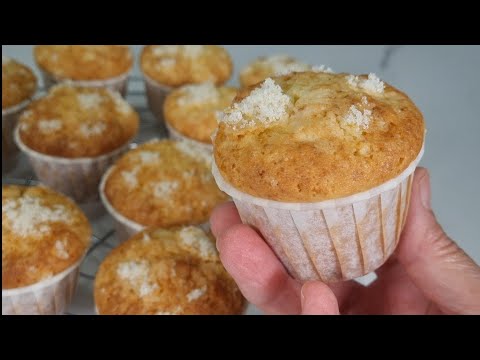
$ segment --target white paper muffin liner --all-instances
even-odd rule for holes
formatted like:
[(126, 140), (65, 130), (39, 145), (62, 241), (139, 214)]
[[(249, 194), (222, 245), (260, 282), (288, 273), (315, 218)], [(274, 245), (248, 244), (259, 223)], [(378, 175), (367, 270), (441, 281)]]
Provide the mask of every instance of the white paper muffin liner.
[(423, 146), (416, 159), (397, 177), (368, 191), (342, 198), (312, 203), (291, 203), (268, 200), (252, 196), (238, 190), (224, 180), (214, 161), (212, 171), (219, 188), (233, 198), (243, 222), (259, 230), (267, 242), (292, 276), (300, 281), (317, 280), (332, 282), (354, 279), (369, 273), (380, 267), (395, 250), (406, 218), (411, 192), (414, 171), (423, 154), (424, 150)]
[(158, 121), (163, 122), (164, 118), (163, 113), (163, 107), (165, 99), (172, 89), (172, 88), (161, 84), (150, 78), (145, 74), (143, 75), (145, 86), (147, 101), (149, 107), (152, 113), (154, 114)]
[(2, 290), (2, 315), (48, 315), (63, 314), (73, 298), (78, 279), (79, 267), (82, 261), (82, 259), (75, 264), (55, 276), (31, 285), (25, 287)]
[(204, 149), (210, 152), (211, 154), (213, 151), (213, 145), (211, 144), (204, 143), (193, 139), (183, 135), (172, 127), (173, 126), (169, 125), (167, 121), (165, 121), (165, 125), (169, 136), (171, 139), (183, 141), (187, 141), (191, 142)]
[[(105, 187), (108, 177), (113, 170), (115, 165), (114, 164), (111, 168), (106, 171), (100, 183), (99, 190), (101, 200), (104, 206), (107, 211), (112, 217), (114, 221), (114, 227), (116, 234), (116, 239), (118, 243), (122, 243), (147, 227), (134, 221), (129, 219), (117, 211), (109, 201), (105, 193)], [(198, 225), (199, 226), (206, 231), (210, 231), (210, 226), (209, 222)]]
[(46, 90), (48, 91), (50, 88), (59, 83), (66, 83), (71, 84), (75, 86), (87, 87), (100, 88), (107, 88), (119, 92), (124, 98), (127, 92), (128, 80), (131, 70), (129, 70), (124, 74), (109, 79), (101, 80), (82, 80), (60, 79), (40, 68), (39, 68), (43, 81)]
[(19, 150), (15, 143), (14, 138), (14, 132), (19, 116), (22, 112), (28, 105), (31, 101), (31, 99), (28, 99), (16, 105), (3, 110), (2, 111), (2, 173), (10, 171), (13, 168), (19, 154)]
[(93, 202), (98, 200), (98, 186), (101, 180), (103, 174), (111, 164), (125, 152), (127, 151), (130, 145), (130, 141), (115, 150), (111, 152), (100, 156), (88, 158), (69, 158), (57, 157), (43, 154), (33, 150), (26, 146), (21, 140), (19, 134), (19, 127), (17, 126), (14, 133), (14, 138), (16, 143), (20, 149), (27, 157), (38, 179), (44, 184), (72, 198), (79, 203)]

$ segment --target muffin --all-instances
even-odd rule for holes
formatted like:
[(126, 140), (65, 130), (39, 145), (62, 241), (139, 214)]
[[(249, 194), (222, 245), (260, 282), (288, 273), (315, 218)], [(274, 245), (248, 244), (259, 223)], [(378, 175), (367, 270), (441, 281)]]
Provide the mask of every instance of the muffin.
[(128, 148), (129, 144), (137, 133), (139, 124), (139, 116), (127, 102), (117, 93), (108, 89), (77, 87), (66, 84), (61, 84), (52, 88), (46, 96), (31, 103), (21, 116), (15, 134), (15, 139), (19, 147), (27, 156), (38, 178), (44, 183), (55, 189), (68, 195), (81, 202), (87, 202), (98, 198), (98, 185), (105, 169)]
[(34, 58), (42, 74), (45, 86), (47, 89), (59, 82), (68, 81), (73, 82), (75, 85), (87, 87), (105, 87), (120, 92), (124, 97), (127, 89), (128, 76), (133, 66), (133, 58), (132, 53), (129, 47), (124, 45), (39, 45), (34, 48)]
[(37, 88), (37, 80), (31, 69), (24, 65), (8, 57), (2, 55), (2, 173), (9, 171), (13, 166), (16, 160), (18, 153), (18, 149), (13, 140), (13, 131), (16, 125), (19, 115), (28, 104), (35, 93)]
[(30, 187), (5, 184), (2, 188), (2, 314), (62, 314), (71, 299), (75, 289), (79, 265), (90, 243), (92, 232), (87, 219), (80, 209), (68, 198), (45, 187), (39, 186)]
[(140, 58), (140, 65), (144, 76), (148, 103), (151, 110), (159, 120), (163, 120), (163, 105), (166, 95), (173, 89), (183, 85), (194, 84), (206, 82), (212, 82), (217, 85), (222, 85), (230, 78), (233, 70), (233, 66), (231, 58), (225, 49), (219, 46), (211, 45), (150, 45), (143, 48)]
[(173, 91), (167, 96), (164, 106), (164, 116), (166, 125), (171, 137), (175, 139), (187, 139), (192, 140), (204, 146), (211, 151), (211, 137), (217, 126), (217, 112), (222, 110), (230, 105), (237, 93), (237, 88), (223, 86), (217, 87), (211, 82), (206, 83), (189, 85), (183, 86)]
[(211, 160), (211, 154), (207, 151), (190, 142), (169, 140), (155, 140), (143, 144), (123, 155), (105, 175), (100, 186), (100, 193), (104, 205), (113, 217), (117, 227), (117, 240), (122, 241), (146, 227), (166, 227), (186, 225), (197, 225), (207, 223), (213, 207), (229, 199), (226, 195), (220, 191), (216, 185), (210, 170)]
[(294, 72), (302, 72), (311, 70), (314, 71), (333, 73), (332, 69), (323, 65), (317, 66), (312, 66), (302, 62), (290, 56), (284, 55), (275, 55), (271, 56), (258, 58), (246, 66), (240, 73), (239, 79), (242, 87), (248, 87), (256, 84), (266, 79), (266, 78), (284, 75)]
[(246, 303), (234, 281), (226, 272), (220, 261), (211, 235), (195, 226), (168, 229), (152, 228), (137, 234), (113, 250), (104, 260), (100, 266), (95, 279), (94, 290), (95, 303), (98, 314), (107, 315), (213, 315), (242, 314)]
[(413, 172), (422, 155), (425, 129), (422, 114), (405, 94), (382, 81), (373, 74), (359, 76), (318, 72), (302, 72), (268, 79), (254, 87), (241, 91), (233, 104), (221, 115), (218, 132), (214, 141), (214, 158), (213, 173), (220, 188), (234, 198), (243, 220), (259, 229), (264, 237), (293, 276), (300, 280), (320, 279), (329, 282), (356, 278), (374, 270), (383, 264), (396, 247), (406, 216)]

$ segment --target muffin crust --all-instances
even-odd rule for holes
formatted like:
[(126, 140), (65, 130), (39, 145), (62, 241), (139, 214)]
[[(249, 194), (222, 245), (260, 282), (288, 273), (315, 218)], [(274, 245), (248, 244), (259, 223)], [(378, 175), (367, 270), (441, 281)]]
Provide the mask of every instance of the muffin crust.
[(233, 70), (233, 64), (230, 56), (225, 49), (219, 46), (211, 45), (150, 45), (143, 48), (140, 59), (142, 72), (146, 75), (160, 84), (172, 87), (176, 87), (187, 84), (199, 83), (210, 81), (220, 86), (229, 79)]
[(37, 79), (31, 69), (24, 65), (8, 57), (2, 55), (2, 111), (10, 107), (20, 104), (21, 102), (31, 98), (34, 94), (37, 88)]
[(91, 228), (86, 217), (78, 207), (68, 198), (47, 188), (40, 186), (30, 187), (11, 185), (3, 185), (2, 190), (2, 289), (18, 288), (36, 283), (62, 272), (80, 260), (89, 246), (91, 239)]
[(81, 80), (104, 80), (116, 77), (124, 74), (132, 68), (133, 64), (133, 58), (132, 53), (129, 47), (124, 45), (39, 45), (34, 48), (34, 57), (37, 64), (41, 69), (54, 76), (58, 79)]
[(206, 83), (190, 85), (181, 87), (173, 91), (167, 96), (164, 106), (164, 116), (169, 125), (183, 135), (187, 137), (204, 143), (211, 144), (211, 136), (217, 126), (217, 112), (229, 106), (236, 95), (237, 89), (230, 87), (216, 87), (211, 83)]
[(93, 157), (106, 154), (128, 143), (137, 134), (139, 123), (139, 116), (131, 106), (117, 93), (107, 89), (74, 87), (65, 83), (54, 87), (50, 90), (47, 96), (32, 102), (21, 116), (19, 122), (19, 134), (22, 142), (30, 148), (38, 152), (48, 155), (68, 158)]
[(227, 274), (220, 261), (211, 235), (196, 227), (185, 227), (181, 228), (165, 229), (156, 228), (145, 230), (125, 242), (111, 252), (102, 263), (96, 275), (94, 291), (95, 301), (99, 314), (133, 314), (156, 315), (207, 314), (239, 314), (243, 311), (245, 302), (233, 279)]
[(268, 56), (260, 57), (251, 62), (240, 72), (239, 79), (242, 87), (248, 87), (256, 84), (264, 80), (269, 77), (280, 76), (292, 72), (307, 71), (311, 69), (311, 66), (298, 60), (293, 57), (286, 55), (274, 55), (272, 56)]
[(313, 202), (342, 197), (368, 190), (397, 176), (416, 158), (422, 147), (425, 130), (423, 116), (407, 95), (380, 80), (373, 74), (356, 76), (347, 74), (336, 74), (321, 72), (301, 72), (269, 79), (239, 93), (232, 106), (224, 112), (214, 143), (214, 155), (216, 164), (225, 180), (243, 192), (262, 198), (287, 202)]
[(210, 172), (211, 156), (205, 150), (187, 141), (156, 140), (141, 145), (137, 148), (130, 151), (118, 160), (112, 168), (105, 183), (105, 194), (112, 207), (124, 216), (144, 226), (155, 226), (166, 227), (178, 225), (188, 225), (201, 224), (207, 221), (211, 212), (215, 206), (227, 200), (227, 196), (219, 190)]

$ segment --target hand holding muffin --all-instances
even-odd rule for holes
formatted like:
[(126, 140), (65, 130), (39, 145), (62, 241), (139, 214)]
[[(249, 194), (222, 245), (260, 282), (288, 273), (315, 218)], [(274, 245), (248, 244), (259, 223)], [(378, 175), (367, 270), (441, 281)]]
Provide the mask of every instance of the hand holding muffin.
[(237, 211), (231, 202), (214, 210), (211, 220), (212, 231), (216, 238), (221, 260), (248, 300), (268, 313), (277, 314), (472, 314), (480, 314), (480, 267), (445, 234), (436, 220), (430, 204), (430, 185), (428, 172), (420, 167), (415, 174), (412, 189), (412, 198), (406, 224), (395, 256), (375, 272), (379, 278), (367, 287), (351, 281), (326, 285), (321, 282), (308, 282), (303, 285), (290, 277), (272, 251), (254, 230), (242, 224)]

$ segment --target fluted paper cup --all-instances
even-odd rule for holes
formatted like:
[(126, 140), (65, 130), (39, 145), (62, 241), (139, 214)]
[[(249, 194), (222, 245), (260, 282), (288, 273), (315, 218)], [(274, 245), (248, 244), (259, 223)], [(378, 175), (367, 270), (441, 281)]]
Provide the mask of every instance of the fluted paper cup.
[(125, 73), (121, 75), (112, 78), (101, 80), (79, 80), (63, 79), (56, 77), (52, 74), (51, 74), (40, 68), (40, 72), (42, 77), (45, 88), (48, 91), (50, 88), (59, 83), (67, 83), (76, 86), (84, 87), (103, 88), (107, 88), (120, 93), (124, 98), (127, 92), (128, 80), (131, 70), (131, 69)]
[(414, 161), (397, 177), (368, 191), (342, 198), (312, 203), (291, 203), (275, 201), (255, 197), (240, 191), (224, 180), (214, 162), (212, 171), (219, 188), (233, 198), (243, 222), (259, 230), (267, 242), (292, 276), (301, 281), (320, 280), (327, 282), (334, 282), (353, 279), (369, 273), (380, 267), (395, 250), (406, 218), (411, 192), (414, 171), (423, 154), (423, 147)]
[(98, 186), (101, 180), (103, 174), (115, 160), (128, 150), (130, 142), (109, 153), (97, 157), (71, 158), (56, 157), (40, 153), (26, 146), (21, 140), (19, 133), (19, 127), (17, 126), (14, 133), (14, 138), (16, 143), (20, 149), (27, 157), (38, 179), (44, 184), (72, 198), (79, 203), (93, 202), (98, 200)]
[(163, 122), (164, 117), (163, 114), (163, 107), (165, 99), (172, 89), (172, 88), (161, 84), (150, 78), (145, 74), (143, 74), (148, 105), (152, 113), (154, 114), (158, 121)]
[(211, 154), (213, 151), (213, 146), (214, 145), (201, 142), (185, 136), (176, 130), (170, 125), (169, 125), (167, 121), (165, 121), (165, 125), (169, 136), (171, 139), (183, 141), (187, 141), (191, 142), (200, 147), (210, 152)]
[(80, 263), (81, 265), (81, 260), (55, 276), (31, 285), (25, 287), (2, 290), (2, 315), (48, 315), (63, 314), (70, 303), (73, 297), (77, 283)]
[(127, 218), (114, 209), (114, 208), (109, 202), (105, 193), (105, 187), (108, 177), (113, 170), (115, 165), (114, 165), (105, 172), (102, 178), (99, 186), (99, 190), (100, 198), (105, 208), (112, 218), (114, 223), (114, 227), (116, 235), (116, 239), (118, 243), (123, 242), (144, 229), (146, 227)]
[[(109, 176), (113, 170), (115, 165), (114, 165), (106, 171), (100, 183), (99, 190), (101, 200), (105, 208), (112, 217), (114, 221), (114, 226), (116, 234), (116, 239), (118, 243), (124, 242), (131, 237), (147, 227), (127, 218), (116, 210), (109, 201), (105, 193), (105, 187), (107, 180)], [(209, 221), (203, 224), (197, 225), (206, 231), (209, 231), (210, 227)], [(191, 224), (184, 224), (187, 225), (193, 225)]]
[(13, 167), (17, 159), (19, 152), (19, 150), (14, 141), (14, 130), (18, 121), (19, 116), (26, 107), (30, 103), (31, 99), (28, 99), (14, 106), (10, 107), (6, 109), (2, 109), (2, 173), (10, 171)]

